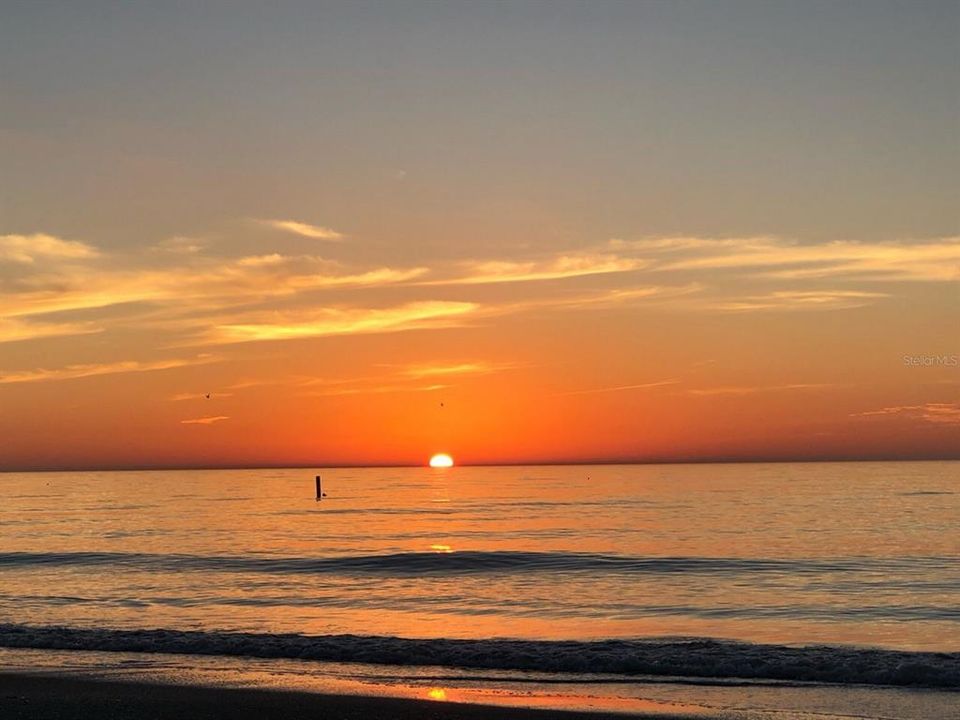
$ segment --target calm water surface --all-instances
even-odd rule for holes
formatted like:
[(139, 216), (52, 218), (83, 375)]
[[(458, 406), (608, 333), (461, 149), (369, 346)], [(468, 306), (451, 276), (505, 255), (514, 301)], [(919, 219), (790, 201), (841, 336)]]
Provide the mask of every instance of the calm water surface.
[(358, 469), (322, 471), (328, 499), (314, 501), (313, 470), (42, 473), (0, 475), (0, 623), (19, 625), (325, 634), (344, 633), (418, 638), (509, 638), (589, 640), (603, 638), (706, 637), (786, 644), (858, 644), (915, 650), (960, 650), (960, 462), (736, 465)]

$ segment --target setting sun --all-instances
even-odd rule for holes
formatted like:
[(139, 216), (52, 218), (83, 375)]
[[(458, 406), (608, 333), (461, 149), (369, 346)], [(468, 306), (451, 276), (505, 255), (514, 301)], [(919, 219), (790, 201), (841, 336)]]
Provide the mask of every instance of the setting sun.
[(448, 468), (453, 466), (454, 464), (453, 458), (448, 454), (440, 453), (432, 456), (429, 461), (429, 466), (433, 468)]

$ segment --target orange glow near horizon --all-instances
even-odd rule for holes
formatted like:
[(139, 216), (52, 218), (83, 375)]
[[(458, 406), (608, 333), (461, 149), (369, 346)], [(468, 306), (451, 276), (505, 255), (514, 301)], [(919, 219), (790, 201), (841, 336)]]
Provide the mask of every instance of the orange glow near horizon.
[[(228, 343), (210, 333), (193, 339), (207, 346), (175, 352), (157, 344), (191, 340), (179, 326), (133, 330), (122, 324), (117, 307), (85, 311), (103, 325), (37, 326), (0, 322), (0, 340), (30, 331), (75, 333), (0, 344), (0, 435), (5, 439), (0, 469), (381, 465), (425, 466), (425, 459), (446, 449), (468, 464), (511, 464), (738, 460), (927, 459), (954, 457), (960, 444), (960, 406), (954, 392), (959, 361), (944, 343), (956, 322), (946, 283), (937, 280), (938, 265), (913, 267), (916, 274), (929, 273), (924, 294), (862, 281), (856, 293), (884, 292), (892, 298), (843, 295), (830, 299), (803, 294), (755, 301), (751, 310), (737, 296), (760, 297), (766, 277), (744, 278), (717, 288), (725, 268), (700, 269), (700, 264), (751, 263), (756, 243), (689, 239), (690, 249), (659, 259), (677, 240), (633, 249), (669, 266), (647, 279), (615, 273), (512, 282), (502, 290), (473, 282), (455, 290), (422, 283), (402, 289), (414, 302), (377, 287), (295, 293), (306, 281), (292, 260), (283, 301), (297, 309), (247, 318), (233, 307), (247, 291), (222, 299), (222, 278), (206, 274), (216, 258), (193, 253), (161, 277), (143, 259), (143, 271), (164, 288), (192, 267), (190, 292), (211, 294), (203, 312), (221, 312), (231, 327), (272, 321), (310, 328), (316, 336)], [(269, 288), (285, 265), (272, 255), (242, 257), (227, 268), (253, 293)], [(467, 325), (452, 316), (384, 315), (384, 306), (425, 308), (424, 302), (462, 302), (480, 307)], [(672, 296), (650, 304), (633, 286), (665, 281), (666, 273), (677, 273), (674, 284), (701, 283), (704, 297)], [(104, 250), (96, 250), (87, 269), (104, 284), (129, 283), (129, 273), (111, 267)], [(822, 246), (816, 268), (835, 252), (859, 252), (879, 264), (886, 245)], [(47, 295), (22, 293), (16, 303), (0, 298), (0, 310), (19, 317)], [(918, 326), (914, 305), (892, 303), (893, 294), (924, 300), (930, 319)], [(51, 292), (77, 311), (104, 298)], [(159, 318), (182, 311), (174, 300), (162, 296), (152, 301)], [(46, 256), (12, 268), (26, 284)], [(763, 257), (778, 250), (792, 263), (796, 251), (765, 240)], [(937, 244), (937, 257), (960, 252), (960, 241)], [(898, 257), (924, 258), (930, 251), (900, 249)], [(326, 306), (370, 308), (370, 314), (330, 309)], [(775, 302), (800, 304), (778, 311)], [(452, 272), (439, 263), (431, 273)]]
[(429, 466), (433, 468), (449, 468), (454, 466), (454, 459), (448, 454), (440, 453), (432, 456), (429, 461)]

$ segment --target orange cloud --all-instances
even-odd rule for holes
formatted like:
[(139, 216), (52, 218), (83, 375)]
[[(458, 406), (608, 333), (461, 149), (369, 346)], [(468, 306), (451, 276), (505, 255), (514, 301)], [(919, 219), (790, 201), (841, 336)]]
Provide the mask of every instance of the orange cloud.
[(67, 271), (51, 272), (21, 279), (15, 289), (0, 296), (0, 316), (14, 317), (100, 308), (129, 303), (145, 302), (178, 305), (187, 304), (192, 308), (207, 311), (251, 302), (259, 298), (290, 296), (298, 292), (343, 287), (369, 287), (406, 282), (425, 274), (426, 268), (380, 268), (359, 272), (347, 272), (337, 263), (309, 256), (287, 256), (273, 254), (230, 259), (194, 258), (191, 264), (169, 268), (134, 270), (100, 267), (72, 268)]
[(946, 237), (931, 241), (911, 242), (865, 242), (839, 241), (801, 244), (779, 238), (762, 236), (739, 238), (660, 238), (631, 241), (612, 240), (607, 247), (621, 254), (641, 254), (656, 261), (653, 267), (658, 270), (707, 270), (732, 269), (757, 271), (769, 277), (796, 280), (833, 277), (841, 279), (882, 280), (948, 281), (960, 278), (960, 237)]
[(686, 392), (692, 395), (706, 396), (725, 395), (747, 395), (759, 393), (828, 388), (836, 386), (831, 384), (819, 383), (794, 383), (792, 384), (760, 386), (724, 386), (712, 388), (691, 389)]
[(678, 378), (669, 379), (644, 383), (592, 389), (572, 391), (561, 394), (565, 395), (572, 395), (617, 392), (653, 388), (677, 384), (681, 381)]
[(774, 291), (764, 295), (755, 295), (737, 299), (706, 302), (704, 306), (718, 310), (736, 312), (771, 310), (825, 310), (857, 308), (870, 304), (877, 299), (891, 297), (885, 293), (845, 290), (812, 290), (810, 291)]
[(935, 424), (960, 425), (960, 403), (927, 403), (920, 405), (894, 406), (882, 408), (878, 410), (854, 413), (850, 417), (878, 417), (887, 416), (900, 417)]
[(420, 378), (434, 376), (489, 374), (501, 370), (517, 368), (516, 364), (508, 363), (464, 362), (464, 363), (429, 365), (412, 365), (401, 368), (400, 373), (406, 377), (415, 378)]
[(582, 254), (578, 255), (564, 255), (545, 261), (517, 262), (509, 261), (475, 261), (464, 264), (465, 275), (448, 279), (432, 281), (424, 283), (434, 285), (455, 284), (464, 285), (563, 279), (597, 274), (620, 273), (639, 269), (647, 265), (647, 261), (631, 258), (624, 258), (609, 254)]
[(108, 363), (71, 365), (56, 369), (39, 369), (0, 374), (0, 384), (54, 381), (68, 380), (103, 375), (123, 373), (157, 371), (216, 362), (220, 360), (212, 355), (203, 354), (193, 358), (185, 358), (162, 360), (148, 362), (132, 361), (123, 361)]
[(40, 233), (36, 233), (29, 235), (0, 235), (0, 261), (6, 261), (23, 264), (32, 264), (42, 259), (71, 260), (86, 259), (95, 257), (99, 254), (94, 248), (81, 242), (64, 240), (51, 235)]
[(226, 324), (215, 327), (206, 341), (214, 343), (230, 343), (271, 340), (284, 340), (335, 335), (395, 332), (428, 328), (449, 327), (463, 323), (463, 318), (479, 311), (480, 305), (467, 302), (427, 301), (386, 308), (339, 308), (325, 309), (262, 321), (239, 324)]
[(430, 392), (445, 389), (450, 386), (442, 384), (420, 385), (386, 384), (388, 385), (375, 385), (359, 387), (335, 387), (324, 390), (311, 391), (303, 394), (313, 397), (324, 397), (353, 395), (419, 392)]
[(261, 220), (260, 222), (267, 226), (290, 233), (309, 238), (331, 241), (341, 241), (346, 237), (342, 234), (329, 228), (292, 220), (274, 220)]
[(51, 337), (87, 334), (99, 332), (103, 329), (90, 323), (40, 323), (23, 321), (13, 318), (0, 318), (0, 343)]
[(183, 424), (209, 425), (230, 419), (229, 416), (212, 416), (208, 417), (181, 420), (180, 423)]

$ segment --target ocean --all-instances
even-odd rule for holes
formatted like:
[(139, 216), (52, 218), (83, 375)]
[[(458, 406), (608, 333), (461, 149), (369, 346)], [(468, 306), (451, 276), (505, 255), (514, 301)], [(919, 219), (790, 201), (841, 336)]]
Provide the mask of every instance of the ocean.
[[(934, 700), (960, 689), (960, 462), (323, 469), (293, 469), (0, 473), (0, 665), (49, 669), (68, 663), (85, 668), (147, 667), (161, 675), (159, 658), (178, 657), (176, 667), (202, 673), (217, 655), (236, 675), (273, 662), (273, 675), (288, 683), (322, 674), (356, 684), (433, 688), (440, 672), (451, 690), (521, 684), (525, 690), (566, 682), (610, 703), (651, 696), (659, 686), (685, 686), (684, 703), (741, 684), (855, 688), (926, 690)], [(314, 476), (320, 473), (327, 498), (314, 498)]]

